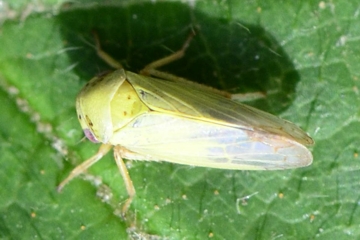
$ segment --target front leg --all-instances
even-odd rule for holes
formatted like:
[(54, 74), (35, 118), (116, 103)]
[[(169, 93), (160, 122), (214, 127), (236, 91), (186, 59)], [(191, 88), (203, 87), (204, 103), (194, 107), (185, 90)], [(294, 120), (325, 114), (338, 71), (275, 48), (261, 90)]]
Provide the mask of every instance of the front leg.
[(99, 160), (110, 151), (113, 146), (111, 145), (106, 144), (102, 144), (99, 149), (97, 153), (93, 156), (82, 163), (73, 169), (67, 178), (60, 183), (57, 188), (58, 192), (60, 192), (66, 184), (72, 180), (74, 178), (83, 173), (90, 167)]

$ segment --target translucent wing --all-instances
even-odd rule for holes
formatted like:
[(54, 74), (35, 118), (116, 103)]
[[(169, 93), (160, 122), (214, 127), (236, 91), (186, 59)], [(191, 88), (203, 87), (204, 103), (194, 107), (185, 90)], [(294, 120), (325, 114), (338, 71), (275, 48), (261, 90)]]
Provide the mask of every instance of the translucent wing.
[(314, 142), (306, 133), (294, 124), (270, 114), (246, 105), (235, 102), (201, 87), (190, 82), (178, 82), (141, 76), (127, 71), (127, 79), (133, 86), (144, 103), (151, 109), (160, 112), (165, 112), (200, 120), (238, 128), (244, 131), (259, 131), (285, 137), (305, 145), (312, 145)]
[[(164, 160), (175, 163), (199, 166), (228, 169), (269, 170), (293, 168), (305, 166), (309, 165), (312, 161), (312, 156), (307, 148), (295, 141), (283, 136), (276, 135), (269, 133), (261, 133), (250, 130), (231, 127), (209, 122), (205, 122), (180, 116), (163, 113), (151, 112), (139, 116), (123, 128), (114, 134), (110, 142), (116, 143), (137, 154), (134, 158), (139, 159), (138, 155), (142, 155), (144, 160)], [(125, 158), (131, 159), (131, 156), (125, 156)]]

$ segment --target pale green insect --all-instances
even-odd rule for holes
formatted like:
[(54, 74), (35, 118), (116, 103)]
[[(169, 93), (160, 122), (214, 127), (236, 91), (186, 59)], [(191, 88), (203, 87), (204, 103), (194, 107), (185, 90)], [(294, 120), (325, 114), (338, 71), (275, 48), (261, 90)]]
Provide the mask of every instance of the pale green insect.
[(312, 154), (305, 146), (313, 145), (314, 141), (303, 131), (292, 123), (252, 107), (232, 101), (217, 91), (154, 69), (182, 57), (188, 44), (189, 39), (182, 49), (167, 57), (148, 65), (142, 72), (164, 78), (153, 78), (126, 71), (97, 46), (99, 55), (113, 66), (119, 69), (106, 75), (95, 77), (83, 88), (77, 97), (76, 106), (78, 117), (85, 134), (90, 141), (103, 143), (98, 153), (73, 170), (69, 177), (59, 185), (60, 190), (66, 183), (96, 162), (114, 146), (114, 154), (116, 162), (125, 181), (129, 197), (123, 207), (123, 213), (127, 210), (135, 194), (135, 190), (124, 163), (122, 159), (161, 161), (197, 166), (226, 169), (249, 170), (271, 170), (295, 168), (309, 165), (312, 161)]

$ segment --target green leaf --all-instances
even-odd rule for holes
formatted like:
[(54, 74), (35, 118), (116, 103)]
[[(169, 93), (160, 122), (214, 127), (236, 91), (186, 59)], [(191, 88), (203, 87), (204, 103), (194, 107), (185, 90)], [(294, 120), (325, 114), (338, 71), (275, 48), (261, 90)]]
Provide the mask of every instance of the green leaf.
[[(41, 8), (31, 8), (27, 2), (4, 2), (0, 18), (5, 19), (0, 32), (0, 102), (2, 107), (0, 117), (1, 160), (0, 173), (0, 237), (10, 239), (76, 239), (122, 239), (126, 238), (139, 239), (268, 239), (278, 238), (293, 239), (319, 238), (324, 239), (357, 239), (360, 234), (360, 211), (358, 207), (360, 187), (359, 80), (360, 72), (358, 3), (350, 1), (325, 2), (301, 1), (174, 1), (162, 2), (129, 0), (102, 2), (84, 1), (74, 4), (50, 1), (44, 2)], [(110, 154), (89, 169), (87, 174), (70, 182), (60, 194), (55, 188), (75, 166), (95, 153), (99, 146), (82, 140), (83, 134), (75, 114), (75, 99), (82, 86), (93, 76), (111, 68), (96, 56), (93, 46), (92, 30), (96, 30), (100, 37), (104, 50), (120, 61), (129, 70), (136, 72), (149, 63), (179, 49), (193, 29), (196, 33), (185, 56), (162, 70), (214, 87), (236, 93), (266, 91), (267, 97), (249, 104), (294, 122), (308, 132), (315, 140), (313, 164), (306, 168), (282, 171), (234, 171), (192, 167), (161, 162), (132, 162), (129, 171), (137, 192), (126, 221), (119, 216), (121, 204), (127, 197), (124, 183)]]

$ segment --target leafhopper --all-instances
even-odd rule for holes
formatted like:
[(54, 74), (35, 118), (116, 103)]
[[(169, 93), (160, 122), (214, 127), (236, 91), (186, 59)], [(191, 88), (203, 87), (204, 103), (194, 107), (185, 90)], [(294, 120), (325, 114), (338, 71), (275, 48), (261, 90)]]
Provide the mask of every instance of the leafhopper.
[(135, 190), (123, 159), (136, 160), (165, 161), (173, 163), (213, 168), (240, 170), (274, 170), (294, 168), (308, 166), (312, 161), (312, 154), (306, 147), (314, 144), (314, 140), (294, 124), (270, 114), (246, 105), (233, 101), (222, 92), (210, 88), (167, 73), (161, 72), (157, 68), (181, 58), (189, 44), (191, 36), (180, 50), (148, 65), (138, 74), (124, 70), (123, 67), (102, 50), (96, 36), (97, 54), (117, 70), (91, 79), (83, 88), (78, 95), (76, 101), (76, 106), (78, 118), (85, 135), (90, 141), (103, 144), (95, 155), (75, 168), (70, 174), (59, 186), (59, 190), (72, 179), (83, 172), (93, 164), (102, 158), (110, 149), (114, 147), (114, 157), (124, 181), (129, 196), (122, 208), (123, 213), (126, 212), (135, 194)]

